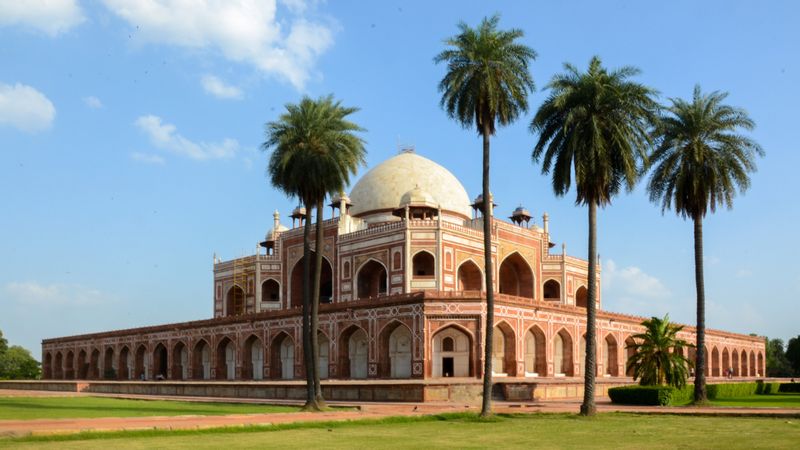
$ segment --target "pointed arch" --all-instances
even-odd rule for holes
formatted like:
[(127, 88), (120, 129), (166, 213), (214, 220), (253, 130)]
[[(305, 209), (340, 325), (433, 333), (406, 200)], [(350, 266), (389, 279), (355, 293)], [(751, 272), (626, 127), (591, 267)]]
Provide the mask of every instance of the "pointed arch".
[(465, 377), (474, 376), (475, 372), (473, 348), (474, 339), (471, 333), (462, 327), (455, 324), (449, 324), (435, 332), (431, 338), (433, 351), (432, 376), (436, 378), (443, 377)]
[(379, 333), (379, 355), (378, 376), (386, 378), (407, 378), (411, 377), (412, 371), (412, 337), (413, 335), (408, 325), (396, 319), (394, 319), (384, 326)]
[(320, 380), (329, 378), (329, 370), (331, 346), (329, 337), (321, 330), (318, 330), (318, 355), (317, 368)]
[(713, 345), (711, 355), (711, 376), (716, 377), (721, 377), (720, 362), (720, 354), (716, 346)]
[(578, 307), (587, 308), (588, 291), (585, 286), (580, 286), (575, 293), (575, 305)]
[(471, 259), (467, 259), (461, 263), (457, 270), (457, 289), (460, 291), (475, 291), (479, 292), (483, 291), (483, 273), (477, 263)]
[(723, 348), (721, 358), (722, 356), (722, 363), (721, 367), (722, 371), (722, 376), (728, 376), (731, 371), (732, 373), (732, 367), (731, 365), (729, 352), (727, 348)]
[(77, 379), (84, 380), (88, 379), (88, 370), (89, 364), (87, 361), (87, 352), (83, 349), (81, 349), (78, 354), (77, 365)]
[(243, 315), (245, 312), (245, 290), (237, 284), (233, 284), (228, 290), (226, 294), (226, 304), (225, 315), (228, 316), (234, 316)]
[(104, 352), (103, 367), (103, 371), (102, 375), (104, 379), (112, 380), (118, 378), (118, 376), (114, 361), (114, 348), (111, 346), (107, 346)]
[(89, 356), (89, 362), (88, 371), (87, 375), (88, 379), (97, 380), (101, 378), (100, 367), (100, 350), (97, 348), (93, 348)]
[(513, 329), (506, 321), (502, 320), (494, 325), (492, 353), (492, 369), (494, 374), (504, 376), (516, 376), (516, 343), (517, 341)]
[(264, 373), (264, 348), (261, 338), (255, 334), (251, 334), (245, 339), (241, 354), (242, 363), (241, 367), (243, 379), (262, 380)]
[(343, 330), (340, 334), (337, 347), (338, 351), (338, 361), (339, 373), (341, 378), (367, 378), (368, 370), (368, 351), (369, 335), (364, 329), (357, 325), (353, 324)]
[[(625, 368), (626, 366), (625, 373), (627, 377), (633, 377), (635, 372), (633, 367), (628, 367), (628, 361), (634, 356), (636, 352), (635, 347), (636, 343), (632, 336), (627, 336), (624, 342), (625, 346)], [(693, 348), (690, 348), (690, 358), (692, 358), (692, 352)]]
[(732, 350), (732, 363), (731, 363), (733, 370), (733, 376), (738, 377), (742, 376), (741, 367), (739, 358), (739, 354), (737, 349)]
[(149, 379), (149, 375), (147, 367), (147, 348), (145, 344), (140, 344), (135, 351), (134, 374), (136, 380), (145, 380)]
[(619, 376), (619, 368), (618, 353), (619, 347), (616, 338), (610, 333), (606, 335), (604, 340), (605, 346), (604, 345), (605, 357), (605, 374), (609, 376), (615, 377)]
[(436, 269), (435, 256), (429, 250), (420, 250), (413, 255), (412, 260), (412, 278), (417, 279), (434, 279), (436, 274)]
[(763, 353), (759, 351), (757, 355), (757, 372), (756, 376), (761, 376), (761, 377), (765, 376), (764, 360)]
[(268, 278), (262, 282), (261, 293), (261, 302), (267, 303), (268, 302), (276, 303), (281, 301), (281, 288), (280, 284), (276, 279), (272, 278)]
[(43, 379), (53, 379), (53, 370), (52, 366), (53, 362), (53, 357), (50, 352), (46, 352), (44, 356), (42, 365)]
[(561, 301), (561, 287), (560, 282), (554, 279), (549, 279), (544, 283), (543, 288), (544, 301)]
[(172, 351), (172, 369), (170, 379), (177, 380), (185, 380), (189, 378), (188, 374), (190, 363), (189, 353), (187, 345), (182, 340), (178, 340), (173, 346)]
[(236, 379), (236, 361), (237, 357), (235, 341), (231, 338), (227, 336), (223, 336), (217, 344), (216, 353), (216, 379), (221, 380), (232, 380)]
[[(289, 303), (286, 308), (301, 308), (303, 300), (303, 267), (304, 257), (301, 257), (295, 264), (291, 271), (289, 282)], [(322, 260), (322, 266), (320, 282), (320, 295), (319, 302), (323, 304), (331, 303), (333, 296), (333, 277), (332, 266), (327, 257), (323, 253)], [(310, 251), (310, 274), (314, 274), (316, 262), (315, 251)]]
[(211, 368), (212, 362), (211, 347), (207, 340), (202, 338), (196, 342), (192, 351), (192, 378), (199, 380), (207, 380), (211, 379)]
[(75, 360), (75, 356), (74, 351), (70, 350), (65, 354), (64, 369), (64, 379), (71, 380), (75, 379), (75, 372), (74, 368)]
[(273, 337), (270, 347), (270, 378), (275, 379), (290, 379), (294, 378), (295, 360), (295, 346), (294, 339), (286, 331), (281, 331)]
[(565, 328), (561, 328), (554, 336), (553, 342), (554, 368), (554, 374), (557, 376), (565, 376), (569, 377), (574, 376), (573, 353), (573, 340), (571, 335)]
[(64, 356), (59, 350), (55, 355), (54, 359), (53, 378), (57, 380), (61, 380), (64, 379)]
[(356, 281), (356, 298), (360, 299), (377, 297), (386, 295), (389, 282), (388, 279), (388, 271), (386, 266), (381, 262), (374, 258), (370, 258), (361, 265), (357, 270), (355, 275)]
[(525, 376), (545, 376), (547, 373), (546, 350), (546, 336), (543, 330), (537, 325), (532, 325), (525, 334)]
[(499, 292), (503, 294), (534, 299), (534, 276), (531, 267), (525, 259), (520, 253), (515, 251), (505, 257), (499, 266)]
[(132, 379), (132, 375), (131, 368), (132, 370), (131, 357), (131, 353), (130, 349), (127, 345), (123, 345), (119, 351), (117, 367), (117, 375), (118, 379), (123, 380), (127, 380)]

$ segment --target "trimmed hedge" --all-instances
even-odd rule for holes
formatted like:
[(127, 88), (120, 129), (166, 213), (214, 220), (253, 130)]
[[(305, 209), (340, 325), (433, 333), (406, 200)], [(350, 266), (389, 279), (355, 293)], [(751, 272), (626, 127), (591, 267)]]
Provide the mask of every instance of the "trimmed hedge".
[(778, 392), (785, 393), (800, 393), (800, 383), (781, 383)]
[[(621, 387), (609, 388), (608, 393), (613, 403), (635, 405), (656, 405), (663, 406), (684, 404), (690, 402), (693, 398), (693, 385), (688, 385), (681, 389), (665, 386), (647, 386), (631, 385)], [(726, 398), (743, 397), (759, 394), (772, 394), (780, 392), (800, 392), (800, 383), (767, 383), (759, 381), (758, 382), (738, 383), (706, 384), (707, 398), (710, 400)]]

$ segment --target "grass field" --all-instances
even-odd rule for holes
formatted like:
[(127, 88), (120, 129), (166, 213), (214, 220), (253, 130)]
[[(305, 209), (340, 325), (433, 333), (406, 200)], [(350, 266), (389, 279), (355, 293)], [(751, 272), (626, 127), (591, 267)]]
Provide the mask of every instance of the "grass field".
[(709, 402), (714, 406), (747, 407), (765, 407), (788, 408), (800, 408), (800, 393), (782, 393), (778, 394), (754, 395), (749, 396), (729, 398), (716, 399)]
[(375, 421), (358, 421), (346, 423), (318, 423), (185, 431), (140, 431), (59, 436), (34, 437), (10, 440), (0, 438), (0, 447), (11, 446), (18, 448), (78, 448), (82, 449), (165, 448), (343, 448), (573, 448), (654, 449), (669, 448), (738, 449), (769, 449), (796, 448), (800, 439), (800, 419), (705, 417), (608, 413), (591, 418), (581, 418), (574, 415), (548, 414), (500, 416), (491, 421), (480, 421), (474, 415), (463, 414), (416, 418), (391, 418)]
[(297, 407), (264, 405), (217, 403), (184, 402), (151, 400), (134, 400), (94, 397), (0, 397), (0, 420), (16, 420), (66, 418), (127, 417), (158, 416), (247, 414), (298, 411)]

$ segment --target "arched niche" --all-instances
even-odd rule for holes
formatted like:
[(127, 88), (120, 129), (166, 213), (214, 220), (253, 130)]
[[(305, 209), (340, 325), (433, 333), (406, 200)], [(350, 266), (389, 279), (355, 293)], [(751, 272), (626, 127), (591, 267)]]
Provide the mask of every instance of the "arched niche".
[(525, 376), (543, 376), (547, 374), (546, 351), (546, 338), (544, 333), (539, 327), (535, 325), (526, 332), (525, 339)]
[(534, 299), (534, 279), (532, 270), (525, 259), (520, 254), (515, 252), (503, 260), (499, 269), (499, 292), (503, 294)]
[(388, 279), (386, 267), (381, 263), (371, 258), (359, 268), (357, 274), (356, 293), (356, 297), (361, 299), (379, 297), (387, 294)]
[(453, 326), (449, 326), (437, 332), (432, 339), (433, 354), (432, 369), (432, 376), (436, 378), (445, 377), (470, 377), (474, 372), (472, 365), (472, 340), (469, 335), (457, 327)]
[[(290, 280), (290, 308), (301, 308), (303, 300), (303, 267), (304, 259), (302, 256), (292, 269)], [(320, 282), (320, 293), (319, 302), (324, 304), (332, 302), (333, 292), (333, 277), (331, 265), (323, 255)], [(311, 254), (310, 275), (310, 280), (312, 279), (315, 272), (316, 255), (312, 250)], [(310, 283), (309, 288), (313, 290), (313, 284)]]
[(412, 278), (417, 279), (433, 279), (435, 276), (435, 259), (433, 254), (427, 251), (420, 251), (413, 256), (412, 261)]
[(245, 292), (240, 286), (234, 285), (228, 289), (226, 296), (226, 316), (237, 316), (245, 313)]
[(483, 277), (481, 270), (475, 262), (471, 260), (465, 260), (459, 267), (457, 273), (458, 291), (482, 291)]
[(543, 286), (543, 290), (544, 300), (549, 301), (561, 301), (561, 288), (560, 283), (556, 280), (551, 279), (546, 281)]

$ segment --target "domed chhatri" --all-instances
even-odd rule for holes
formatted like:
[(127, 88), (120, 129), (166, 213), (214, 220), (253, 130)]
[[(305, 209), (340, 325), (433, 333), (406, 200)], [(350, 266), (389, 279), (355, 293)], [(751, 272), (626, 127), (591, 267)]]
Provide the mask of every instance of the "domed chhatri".
[[(323, 222), (324, 242), (320, 268), (319, 377), (351, 380), (327, 386), (351, 392), (358, 379), (436, 379), (481, 378), (484, 365), (482, 336), (487, 324), (485, 293), (482, 198), (473, 201), (475, 216), (470, 218), (470, 202), (464, 187), (447, 169), (413, 152), (402, 152), (372, 169), (354, 186), (350, 198), (342, 193), (331, 198), (332, 216)], [(278, 212), (273, 213), (273, 226), (256, 254), (224, 261), (215, 258), (212, 295), (213, 319), (43, 340), (43, 379), (97, 379), (102, 373), (123, 380), (265, 380), (271, 383), (303, 377), (301, 309), (303, 302), (303, 222), (315, 212), (299, 207), (292, 211), (290, 229), (281, 224)], [(561, 395), (584, 374), (585, 322), (589, 283), (601, 287), (600, 272), (595, 281), (587, 278), (587, 261), (566, 255), (566, 248), (553, 254), (549, 217), (544, 213), (540, 227), (531, 224), (531, 212), (520, 205), (506, 220), (496, 212), (492, 221), (493, 289), (496, 295), (492, 369), (496, 377), (505, 377), (503, 392), (529, 393), (535, 377), (551, 379), (537, 387), (536, 395)], [(605, 311), (601, 288), (597, 297), (598, 383), (607, 385), (631, 382), (626, 363), (634, 336), (643, 331), (642, 318)], [(726, 368), (739, 377), (758, 377), (764, 373), (765, 338), (707, 329), (708, 377), (722, 377)], [(410, 384), (376, 380), (360, 400), (387, 398), (422, 401), (442, 395), (438, 389), (428, 398), (425, 388), (409, 389)], [(281, 384), (274, 395), (293, 396), (291, 389), (302, 389), (301, 384)], [(681, 337), (692, 343), (695, 329), (686, 326)], [(247, 388), (240, 395), (263, 395), (264, 390)], [(685, 355), (694, 360), (694, 348)], [(124, 390), (128, 383), (113, 384)]]
[(366, 172), (353, 188), (350, 197), (353, 204), (351, 214), (371, 222), (398, 220), (391, 212), (400, 207), (403, 196), (417, 188), (433, 199), (443, 212), (457, 215), (464, 219), (470, 218), (470, 201), (465, 188), (453, 174), (439, 164), (412, 151), (404, 151)]

